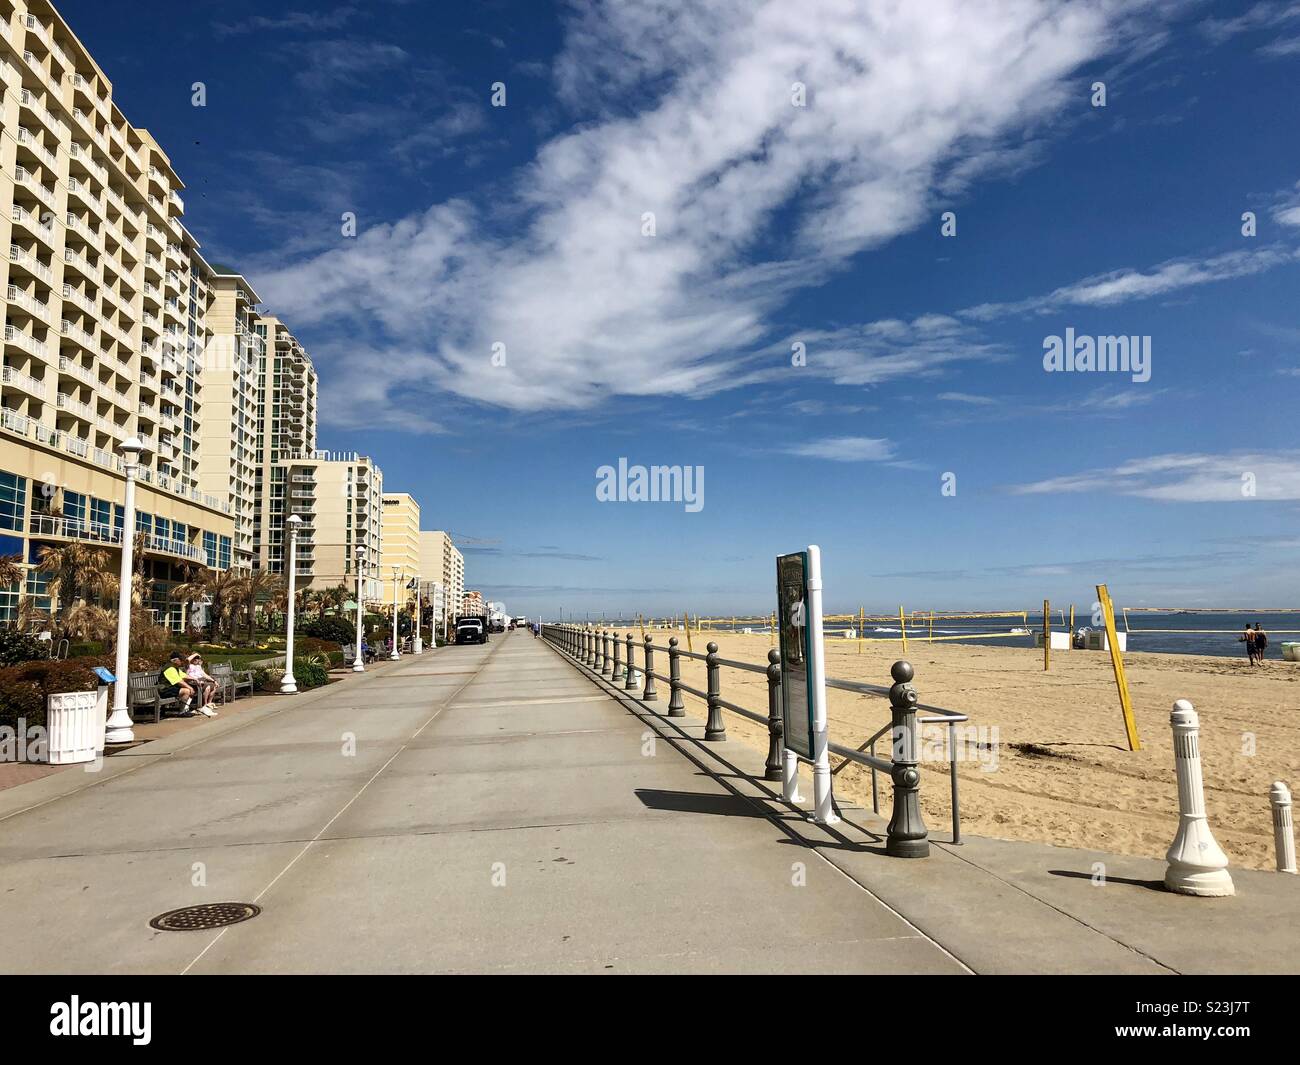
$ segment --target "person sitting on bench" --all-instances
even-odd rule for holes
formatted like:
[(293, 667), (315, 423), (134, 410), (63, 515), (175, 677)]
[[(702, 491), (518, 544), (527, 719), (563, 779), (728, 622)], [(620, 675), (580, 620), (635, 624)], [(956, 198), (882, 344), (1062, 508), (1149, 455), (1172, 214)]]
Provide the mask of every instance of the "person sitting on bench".
[(176, 698), (180, 708), (180, 716), (192, 716), (195, 712), (192, 706), (195, 690), (185, 673), (186, 664), (183, 654), (179, 651), (174, 651), (169, 658), (169, 664), (165, 665), (158, 675), (157, 682), (159, 693), (163, 698)]

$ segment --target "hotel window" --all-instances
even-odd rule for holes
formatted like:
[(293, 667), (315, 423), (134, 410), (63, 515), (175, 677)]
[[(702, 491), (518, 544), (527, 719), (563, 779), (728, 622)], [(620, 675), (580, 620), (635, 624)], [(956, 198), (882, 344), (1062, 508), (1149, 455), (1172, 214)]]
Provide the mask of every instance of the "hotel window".
[(217, 538), (215, 533), (204, 531), (203, 536), (203, 546), (205, 557), (205, 562), (208, 567), (215, 568), (217, 564)]
[(147, 535), (152, 536), (153, 532), (153, 520), (152, 515), (142, 511), (138, 511), (136, 515), (136, 533), (143, 532)]
[(85, 527), (86, 519), (86, 497), (79, 493), (65, 490), (63, 494), (63, 511), (67, 527), (81, 529)]
[(112, 522), (112, 507), (109, 502), (91, 497), (90, 503), (90, 519), (92, 530), (97, 535), (106, 536), (109, 532)]
[(169, 540), (171, 535), (171, 522), (167, 519), (160, 517), (156, 517), (154, 531), (156, 537), (164, 541)]
[(218, 567), (224, 570), (230, 568), (231, 560), (231, 548), (232, 542), (230, 537), (224, 536), (220, 538), (219, 544)]
[(0, 471), (0, 529), (19, 531), (23, 530), (26, 492), (26, 478)]
[(32, 599), (32, 604), (35, 609), (48, 613), (51, 608), (51, 598), (49, 592), (50, 574), (40, 572), (34, 568), (27, 571), (26, 590), (27, 596)]

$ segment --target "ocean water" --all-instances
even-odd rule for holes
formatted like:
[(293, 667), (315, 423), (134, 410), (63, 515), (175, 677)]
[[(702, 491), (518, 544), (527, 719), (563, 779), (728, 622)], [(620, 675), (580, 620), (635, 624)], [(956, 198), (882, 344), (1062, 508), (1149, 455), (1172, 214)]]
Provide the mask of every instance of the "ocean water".
[[(1280, 662), (1283, 642), (1300, 642), (1300, 608), (1293, 612), (1227, 613), (1129, 613), (1128, 618), (1128, 651), (1238, 657), (1245, 659), (1245, 646), (1237, 640), (1245, 625), (1259, 622), (1269, 639), (1265, 659)], [(1029, 635), (1005, 636), (1010, 629), (1026, 627), (1019, 618), (978, 619), (935, 622), (934, 636), (966, 635), (971, 638), (956, 642), (1032, 648), (1035, 644), (1034, 633), (1042, 630), (1042, 613), (1028, 612)], [(864, 637), (898, 639), (899, 624), (867, 621)], [(768, 619), (737, 617), (735, 630), (767, 631)], [(924, 642), (929, 632), (928, 622), (908, 620), (908, 639)], [(848, 624), (827, 622), (825, 629), (827, 639), (842, 639)], [(1075, 629), (1091, 625), (1091, 614), (1076, 608)], [(1055, 631), (1062, 631), (1068, 626), (1068, 609), (1064, 621), (1057, 611), (1051, 621)], [(1118, 631), (1126, 631), (1122, 613), (1115, 618)], [(621, 628), (637, 622), (606, 622)]]
[[(1129, 613), (1127, 651), (1169, 653), (1246, 658), (1245, 645), (1237, 641), (1247, 621), (1253, 626), (1257, 621), (1268, 635), (1266, 660), (1281, 660), (1283, 642), (1300, 642), (1300, 611), (1292, 613), (1261, 613), (1248, 615), (1236, 613)], [(934, 636), (945, 635), (1006, 632), (1012, 628), (1024, 627), (1018, 618), (1003, 624), (1000, 618), (992, 624), (982, 621), (935, 622)], [(1024, 647), (1035, 647), (1034, 634), (1042, 629), (1042, 611), (1029, 613), (1030, 636), (975, 637), (959, 642)], [(868, 622), (866, 635), (897, 637), (900, 626), (873, 625)], [(928, 623), (913, 628), (909, 625), (908, 639), (924, 640), (928, 633)], [(1075, 629), (1091, 625), (1091, 615), (1076, 611)], [(1064, 623), (1058, 612), (1052, 619), (1053, 630), (1062, 631), (1068, 626), (1068, 612)], [(1117, 630), (1125, 632), (1125, 623), (1122, 615), (1116, 618)], [(834, 626), (840, 634), (846, 626)]]

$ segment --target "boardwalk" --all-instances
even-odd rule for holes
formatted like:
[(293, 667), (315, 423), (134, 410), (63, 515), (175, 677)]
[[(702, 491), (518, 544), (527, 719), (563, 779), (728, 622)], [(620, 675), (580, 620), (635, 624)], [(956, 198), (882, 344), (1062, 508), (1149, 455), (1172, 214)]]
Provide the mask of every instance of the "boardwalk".
[[(916, 863), (884, 858), (876, 822), (857, 809), (834, 835), (810, 825), (745, 775), (761, 767), (762, 755), (738, 744), (702, 745), (698, 720), (668, 722), (614, 697), (544, 644), (518, 632), (483, 647), (445, 648), (301, 696), (277, 700), (111, 758), (98, 775), (72, 770), (0, 793), (0, 936), (9, 972), (268, 973), (345, 972), (1148, 972), (1295, 969), (1300, 896), (1295, 877), (1239, 873), (1237, 900), (1182, 900), (1151, 888), (1162, 866), (1138, 859), (1107, 858), (1111, 884), (1098, 889), (1087, 879), (1093, 857), (1081, 852), (977, 840)], [(155, 932), (148, 919), (174, 907), (217, 901), (256, 901), (262, 915), (221, 932)]]

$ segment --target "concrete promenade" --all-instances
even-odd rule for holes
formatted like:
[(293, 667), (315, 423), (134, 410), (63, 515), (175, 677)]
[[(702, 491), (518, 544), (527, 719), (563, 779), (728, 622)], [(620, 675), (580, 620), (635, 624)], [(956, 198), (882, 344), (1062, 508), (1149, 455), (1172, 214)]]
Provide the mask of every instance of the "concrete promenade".
[[(703, 744), (700, 717), (667, 721), (581, 673), (551, 647), (520, 631), (481, 647), (443, 648), (298, 697), (279, 699), (112, 757), (98, 774), (71, 770), (0, 792), (0, 970), (5, 972), (274, 973), (341, 972), (1271, 972), (1300, 970), (1300, 878), (1236, 870), (1237, 899), (1187, 900), (1156, 889), (1163, 863), (978, 838), (919, 862), (885, 858), (880, 822), (854, 807), (834, 831), (811, 825), (748, 773), (761, 772), (763, 755), (737, 743)], [(218, 932), (160, 932), (148, 920), (176, 907), (222, 901), (257, 902), (260, 916)], [(1108, 865), (1105, 888), (1089, 880), (1096, 859)]]

